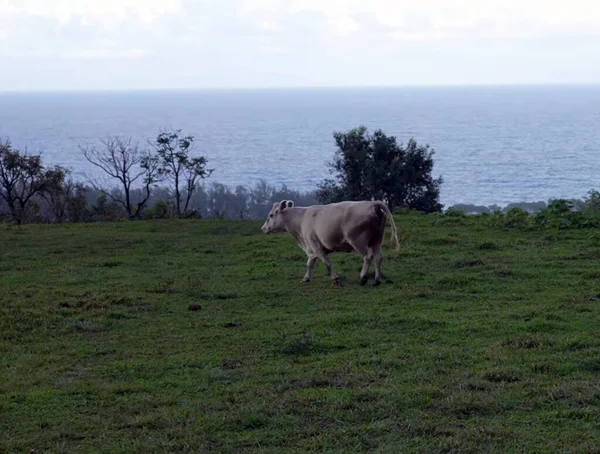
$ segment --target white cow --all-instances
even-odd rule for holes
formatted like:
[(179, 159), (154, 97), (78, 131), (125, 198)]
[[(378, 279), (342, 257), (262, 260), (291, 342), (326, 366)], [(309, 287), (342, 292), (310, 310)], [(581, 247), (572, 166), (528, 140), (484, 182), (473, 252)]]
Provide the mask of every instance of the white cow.
[(295, 207), (292, 201), (283, 200), (274, 204), (262, 228), (265, 234), (287, 232), (291, 234), (308, 256), (307, 269), (303, 282), (310, 282), (317, 258), (325, 264), (334, 283), (339, 284), (340, 277), (332, 268), (328, 255), (333, 252), (348, 252), (357, 251), (363, 255), (364, 262), (360, 277), (361, 286), (368, 282), (368, 274), (372, 261), (375, 260), (376, 270), (374, 286), (381, 285), (382, 244), (387, 217), (390, 221), (391, 229), (391, 244), (393, 249), (398, 250), (399, 246), (396, 227), (391, 213), (386, 204), (380, 201), (350, 201), (305, 207)]

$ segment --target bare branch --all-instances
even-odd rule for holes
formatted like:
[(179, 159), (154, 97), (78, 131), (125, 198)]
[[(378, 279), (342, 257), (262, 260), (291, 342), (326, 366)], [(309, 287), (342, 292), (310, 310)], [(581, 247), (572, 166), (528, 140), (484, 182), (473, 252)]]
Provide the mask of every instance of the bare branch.
[[(86, 176), (87, 180), (95, 189), (123, 206), (130, 218), (139, 217), (150, 196), (151, 188), (156, 182), (158, 173), (157, 165), (147, 166), (147, 153), (141, 151), (137, 143), (133, 143), (131, 137), (126, 138), (116, 137), (110, 137), (100, 140), (102, 147), (98, 149), (94, 147), (80, 148), (86, 158), (91, 164), (100, 169), (108, 176), (119, 181), (122, 194), (116, 195), (104, 189), (95, 178)], [(142, 201), (136, 204), (132, 202), (131, 191), (135, 183), (143, 180), (143, 189), (146, 194)]]

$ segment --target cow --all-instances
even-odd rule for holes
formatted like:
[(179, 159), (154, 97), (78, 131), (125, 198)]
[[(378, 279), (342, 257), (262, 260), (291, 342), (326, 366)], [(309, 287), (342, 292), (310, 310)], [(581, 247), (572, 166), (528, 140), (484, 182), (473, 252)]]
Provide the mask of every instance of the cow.
[(387, 217), (391, 226), (391, 245), (394, 250), (399, 250), (397, 231), (391, 212), (385, 203), (380, 201), (347, 201), (322, 205), (314, 205), (306, 207), (295, 207), (293, 201), (283, 200), (275, 203), (261, 229), (264, 234), (269, 234), (286, 232), (292, 235), (308, 257), (306, 273), (302, 282), (310, 282), (317, 258), (324, 263), (334, 284), (339, 284), (341, 278), (333, 269), (327, 255), (333, 252), (348, 252), (356, 251), (363, 255), (363, 266), (360, 275), (360, 283), (363, 287), (368, 281), (368, 274), (371, 263), (375, 261), (376, 271), (373, 286), (379, 286), (381, 282), (382, 245)]

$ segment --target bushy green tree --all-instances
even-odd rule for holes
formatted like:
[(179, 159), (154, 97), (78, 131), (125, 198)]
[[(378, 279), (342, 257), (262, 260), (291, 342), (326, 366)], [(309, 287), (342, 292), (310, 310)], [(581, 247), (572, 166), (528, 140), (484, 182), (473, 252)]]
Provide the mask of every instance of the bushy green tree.
[(434, 151), (428, 145), (424, 146), (419, 145), (412, 139), (404, 146), (398, 144), (395, 137), (386, 135), (380, 129), (371, 134), (366, 127), (361, 126), (345, 133), (335, 132), (334, 136), (337, 147), (333, 161), (329, 165), (331, 173), (335, 175), (335, 179), (327, 179), (318, 186), (317, 197), (321, 203), (330, 203), (345, 200), (371, 200), (375, 199), (385, 201), (391, 209), (402, 207), (427, 212), (440, 212), (443, 206), (439, 203), (439, 193), (442, 182), (441, 177), (435, 180), (432, 176)]

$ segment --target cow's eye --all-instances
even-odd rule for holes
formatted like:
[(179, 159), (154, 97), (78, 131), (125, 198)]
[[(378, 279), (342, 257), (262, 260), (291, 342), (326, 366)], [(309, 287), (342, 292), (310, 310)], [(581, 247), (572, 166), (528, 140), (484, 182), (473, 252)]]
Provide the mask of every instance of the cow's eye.
[(273, 214), (270, 214), (269, 217), (272, 218), (273, 216)]

